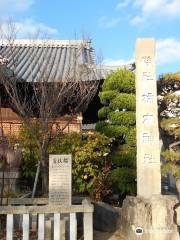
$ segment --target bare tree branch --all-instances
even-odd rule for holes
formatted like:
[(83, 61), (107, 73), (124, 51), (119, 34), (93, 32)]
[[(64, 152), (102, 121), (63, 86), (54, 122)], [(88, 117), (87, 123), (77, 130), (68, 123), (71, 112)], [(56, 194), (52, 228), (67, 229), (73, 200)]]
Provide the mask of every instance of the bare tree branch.
[[(71, 61), (67, 63), (62, 61), (62, 72), (57, 77), (56, 62), (58, 57), (53, 49), (49, 47), (50, 43), (46, 40), (31, 40), (29, 53), (29, 62), (31, 62), (31, 68), (30, 75), (24, 74), (30, 80), (27, 83), (27, 79), (23, 79), (17, 74), (21, 65), (22, 57), (16, 44), (16, 30), (14, 25), (10, 22), (8, 25), (8, 34), (3, 33), (3, 42), (5, 40), (9, 48), (11, 60), (10, 66), (5, 64), (0, 64), (0, 82), (4, 89), (10, 105), (19, 115), (30, 131), (36, 138), (40, 153), (41, 159), (41, 171), (42, 175), (43, 191), (47, 192), (47, 188), (48, 184), (47, 179), (48, 160), (47, 155), (47, 150), (50, 143), (59, 133), (63, 132), (70, 122), (72, 121), (74, 114), (84, 112), (87, 108), (89, 103), (97, 92), (99, 81), (97, 80), (96, 73), (92, 63), (92, 58), (89, 62), (84, 52), (89, 46), (89, 41), (85, 40), (70, 49), (71, 55)], [(52, 131), (53, 124), (56, 124), (58, 118), (63, 115), (68, 114), (67, 121), (63, 127), (57, 129), (57, 134), (53, 136)], [(40, 59), (37, 60), (36, 55), (41, 52)], [(50, 55), (54, 55), (50, 59)]]

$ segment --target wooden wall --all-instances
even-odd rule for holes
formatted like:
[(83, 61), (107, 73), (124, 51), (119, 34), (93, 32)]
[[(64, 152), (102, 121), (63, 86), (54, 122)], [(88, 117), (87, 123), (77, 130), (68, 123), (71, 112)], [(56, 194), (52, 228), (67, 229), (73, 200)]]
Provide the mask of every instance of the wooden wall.
[[(5, 136), (18, 136), (20, 128), (23, 122), (19, 116), (9, 108), (1, 108), (0, 115), (0, 128), (3, 129), (3, 132)], [(57, 118), (52, 130), (54, 134), (56, 133), (57, 129), (61, 129), (65, 127), (66, 128), (62, 131), (66, 133), (73, 132), (77, 132), (77, 133), (81, 132), (82, 124), (82, 119), (81, 115), (75, 115), (72, 120), (68, 123), (68, 118), (66, 117)]]

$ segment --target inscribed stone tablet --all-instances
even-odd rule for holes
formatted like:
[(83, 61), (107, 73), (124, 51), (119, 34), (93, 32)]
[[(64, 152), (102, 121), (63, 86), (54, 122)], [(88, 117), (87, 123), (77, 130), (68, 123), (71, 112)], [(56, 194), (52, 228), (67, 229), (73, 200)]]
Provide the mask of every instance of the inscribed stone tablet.
[(157, 100), (156, 66), (155, 63), (155, 39), (137, 39), (136, 50), (136, 109), (137, 149), (137, 195), (147, 198), (161, 193), (161, 183), (160, 160), (159, 137), (158, 121)]
[(70, 155), (49, 155), (49, 204), (58, 205), (71, 205), (72, 191), (72, 156)]

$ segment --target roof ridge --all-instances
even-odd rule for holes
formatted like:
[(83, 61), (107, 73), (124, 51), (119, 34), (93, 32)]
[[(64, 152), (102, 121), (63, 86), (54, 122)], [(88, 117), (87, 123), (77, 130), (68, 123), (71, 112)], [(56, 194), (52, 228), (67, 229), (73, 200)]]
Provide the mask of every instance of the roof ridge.
[(15, 40), (10, 40), (12, 41), (4, 40), (0, 40), (0, 46), (5, 46), (9, 45), (16, 46), (43, 46), (58, 46), (56, 47), (61, 46), (59, 47), (66, 46), (73, 46), (82, 45), (86, 47), (90, 48), (91, 42), (91, 40), (85, 40), (81, 39), (77, 40), (69, 40), (51, 39), (17, 39)]

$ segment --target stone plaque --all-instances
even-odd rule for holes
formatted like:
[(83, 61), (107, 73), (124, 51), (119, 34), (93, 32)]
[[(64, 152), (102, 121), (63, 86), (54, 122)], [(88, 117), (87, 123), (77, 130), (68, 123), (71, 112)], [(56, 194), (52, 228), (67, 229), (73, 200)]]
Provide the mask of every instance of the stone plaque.
[(72, 156), (70, 155), (49, 155), (49, 204), (58, 205), (71, 205), (72, 191)]
[(137, 195), (147, 198), (155, 194), (161, 194), (161, 183), (160, 160), (159, 137), (158, 123), (157, 100), (157, 87), (156, 78), (155, 55), (155, 39), (144, 39), (138, 38), (136, 45), (136, 118), (137, 140)]

